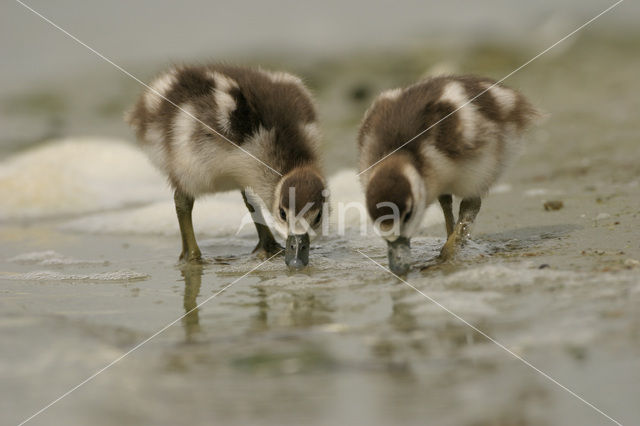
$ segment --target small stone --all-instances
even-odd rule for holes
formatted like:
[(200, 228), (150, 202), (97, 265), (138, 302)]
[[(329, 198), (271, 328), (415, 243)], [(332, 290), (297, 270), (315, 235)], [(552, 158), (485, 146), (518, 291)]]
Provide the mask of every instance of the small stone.
[(624, 266), (625, 266), (629, 268), (634, 268), (640, 266), (640, 261), (633, 259), (629, 258), (624, 261)]
[(548, 201), (544, 203), (544, 209), (547, 211), (559, 210), (563, 208), (564, 206), (563, 202), (558, 200), (551, 200), (553, 201)]
[(548, 264), (542, 264), (537, 268), (540, 269), (545, 269), (550, 267), (550, 265)]
[(371, 93), (371, 89), (366, 83), (360, 83), (355, 85), (350, 89), (349, 94), (350, 98), (357, 102), (363, 101), (369, 98)]

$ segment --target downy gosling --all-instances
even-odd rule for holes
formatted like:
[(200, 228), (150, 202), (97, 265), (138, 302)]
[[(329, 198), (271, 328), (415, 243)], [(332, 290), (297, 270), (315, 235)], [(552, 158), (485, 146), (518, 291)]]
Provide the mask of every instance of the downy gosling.
[[(255, 224), (259, 240), (254, 252), (266, 259), (282, 250), (268, 226), (270, 222), (286, 242), (285, 262), (292, 269), (302, 269), (309, 261), (310, 230), (317, 230), (322, 221), (323, 204), (327, 202), (326, 182), (319, 165), (317, 150), (320, 139), (316, 111), (309, 92), (300, 78), (288, 73), (217, 64), (199, 66), (176, 66), (161, 74), (151, 83), (127, 116), (127, 120), (134, 129), (141, 146), (151, 160), (167, 177), (174, 191), (174, 199), (182, 240), (181, 261), (199, 262), (203, 259), (195, 237), (192, 221), (193, 200), (202, 195), (239, 189)], [(266, 221), (263, 210), (272, 216)], [(224, 215), (224, 211), (210, 213)]]
[[(426, 79), (408, 87), (386, 91), (380, 94), (365, 114), (358, 136), (360, 178), (365, 192), (367, 209), (376, 229), (387, 242), (390, 271), (400, 275), (406, 274), (410, 267), (410, 239), (418, 230), (427, 207), (437, 199), (443, 209), (448, 239), (439, 253), (442, 260), (451, 260), (468, 236), (470, 227), (479, 211), (482, 198), (514, 158), (523, 132), (540, 113), (521, 94), (490, 79), (473, 76), (442, 76)], [(452, 195), (461, 198), (457, 224), (452, 211)]]

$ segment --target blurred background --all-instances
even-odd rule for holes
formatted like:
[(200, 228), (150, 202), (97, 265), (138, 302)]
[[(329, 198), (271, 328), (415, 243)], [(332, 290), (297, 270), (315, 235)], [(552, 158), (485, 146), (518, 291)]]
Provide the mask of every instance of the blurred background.
[[(383, 89), (408, 84), (427, 74), (454, 72), (479, 73), (499, 79), (609, 6), (603, 1), (546, 0), (534, 2), (501, 0), (433, 2), (415, 1), (392, 2), (327, 1), (321, 3), (282, 1), (136, 1), (125, 3), (101, 3), (64, 0), (53, 2), (35, 0), (27, 4), (145, 82), (172, 63), (194, 61), (224, 61), (284, 68), (300, 73), (318, 97), (330, 155), (333, 146), (353, 146), (356, 125), (373, 96)], [(0, 18), (0, 47), (5, 58), (0, 73), (0, 100), (2, 137), (0, 151), (4, 155), (53, 137), (80, 135), (111, 135), (128, 139), (133, 135), (121, 120), (123, 112), (141, 91), (140, 85), (17, 3), (7, 2)], [(622, 62), (635, 52), (637, 37), (636, 26), (640, 8), (637, 2), (627, 1), (554, 49), (505, 83), (528, 90), (527, 82), (535, 81), (535, 91), (527, 93), (548, 109), (553, 106), (547, 96), (557, 92), (557, 87), (573, 81), (579, 89), (587, 85), (607, 86), (626, 67)], [(329, 156), (329, 168), (352, 167), (355, 153), (352, 147), (349, 155)], [(580, 97), (569, 86), (561, 96)], [(600, 54), (619, 55), (613, 64)], [(586, 71), (584, 59), (591, 61)]]
[[(17, 424), (258, 264), (249, 254), (257, 239), (250, 226), (237, 235), (238, 223), (246, 211), (238, 193), (220, 194), (196, 204), (194, 222), (202, 250), (212, 262), (202, 267), (178, 266), (179, 236), (170, 189), (137, 148), (122, 115), (143, 90), (139, 84), (18, 3), (5, 0), (0, 9), (0, 424)], [(323, 239), (312, 247), (312, 268), (305, 274), (287, 275), (280, 259), (265, 265), (36, 418), (29, 424), (184, 424), (517, 425), (607, 424), (608, 420), (355, 252), (359, 249), (386, 265), (383, 241), (348, 233)], [(640, 341), (640, 121), (640, 2), (625, 1), (506, 80), (549, 115), (546, 121), (528, 134), (525, 152), (483, 203), (473, 236), (457, 264), (430, 266), (444, 240), (443, 218), (437, 208), (428, 211), (421, 234), (411, 242), (416, 267), (409, 281), (622, 423), (638, 423)], [(287, 70), (301, 75), (316, 97), (324, 136), (323, 155), (334, 202), (360, 201), (363, 197), (355, 174), (357, 129), (364, 112), (378, 92), (441, 73), (476, 73), (499, 80), (613, 4), (605, 0), (365, 1), (150, 1), (107, 2), (27, 0), (28, 5), (146, 83), (171, 63), (221, 61)]]

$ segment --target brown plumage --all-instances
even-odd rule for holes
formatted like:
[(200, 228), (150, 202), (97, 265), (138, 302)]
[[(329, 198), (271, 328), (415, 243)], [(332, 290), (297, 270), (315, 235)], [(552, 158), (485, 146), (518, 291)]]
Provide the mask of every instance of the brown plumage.
[[(506, 126), (515, 125), (517, 133), (523, 130), (540, 114), (518, 91), (498, 85), (485, 92), (484, 91), (496, 82), (488, 78), (467, 75), (463, 76), (439, 76), (422, 81), (403, 89), (390, 90), (380, 95), (367, 113), (359, 131), (358, 141), (360, 149), (369, 149), (365, 159), (370, 161), (369, 165), (393, 151), (428, 128), (432, 127), (415, 140), (400, 149), (413, 154), (414, 160), (419, 162), (423, 160), (423, 156), (417, 155), (425, 144), (432, 144), (453, 160), (473, 157), (474, 150), (480, 149), (487, 138), (506, 136), (499, 134), (507, 131)], [(480, 114), (479, 123), (474, 124), (465, 122), (459, 111), (453, 112), (464, 103), (472, 99), (467, 109), (472, 108)], [(452, 83), (461, 85), (464, 102), (455, 102), (449, 97), (444, 97), (446, 87)], [(476, 127), (482, 133), (471, 139), (466, 138), (460, 134), (461, 127)], [(366, 136), (374, 136), (378, 143), (364, 147)], [(503, 96), (513, 96), (513, 106), (507, 110)], [(361, 169), (369, 167), (361, 162)]]
[[(480, 201), (518, 151), (520, 135), (540, 114), (520, 93), (487, 78), (472, 76), (442, 76), (424, 80), (405, 88), (386, 91), (377, 98), (365, 115), (358, 136), (360, 175), (366, 194), (368, 211), (374, 223), (383, 216), (387, 215), (390, 209), (378, 204), (392, 202), (399, 208), (396, 226), (384, 236), (390, 243), (401, 237), (407, 240), (416, 232), (426, 207), (437, 199), (444, 205), (448, 235), (454, 235), (450, 200), (452, 195), (475, 202), (464, 202), (458, 221), (473, 221), (480, 205)], [(475, 214), (466, 213), (475, 209)]]
[[(203, 194), (237, 189), (242, 191), (250, 210), (257, 213), (259, 204), (275, 218), (274, 225), (284, 236), (288, 235), (289, 221), (296, 214), (286, 214), (285, 220), (280, 220), (280, 209), (288, 210), (283, 197), (290, 187), (296, 189), (297, 203), (311, 203), (310, 215), (321, 209), (324, 198), (320, 195), (325, 184), (318, 162), (317, 147), (320, 137), (316, 121), (317, 117), (310, 94), (300, 79), (292, 74), (218, 64), (197, 66), (177, 66), (160, 75), (153, 81), (128, 115), (127, 120), (135, 130), (141, 145), (155, 165), (165, 173), (176, 192), (176, 205), (183, 204), (187, 207), (187, 214), (178, 213), (183, 237), (183, 258), (200, 258), (200, 253), (195, 242), (188, 234), (193, 233), (190, 221), (191, 207), (195, 198)], [(271, 233), (265, 232), (265, 223), (257, 224), (260, 241), (257, 251), (268, 245), (275, 247)]]

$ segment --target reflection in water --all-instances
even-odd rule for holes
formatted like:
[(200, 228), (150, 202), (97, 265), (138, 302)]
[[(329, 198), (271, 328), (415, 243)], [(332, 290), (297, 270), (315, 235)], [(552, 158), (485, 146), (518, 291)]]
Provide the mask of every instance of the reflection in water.
[[(317, 294), (318, 290), (311, 287), (307, 290), (283, 291), (281, 287), (273, 285), (274, 277), (261, 277), (260, 282), (253, 286), (248, 299), (246, 295), (237, 294), (226, 302), (236, 306), (233, 317), (238, 319), (253, 332), (261, 333), (285, 329), (302, 329), (332, 323), (331, 316), (335, 309), (332, 305), (333, 294)], [(203, 275), (205, 271), (201, 265), (183, 265), (180, 270), (182, 278), (185, 284), (183, 303), (185, 315), (182, 320), (187, 342), (190, 342), (201, 329), (197, 297), (198, 299)]]
[(284, 291), (280, 288), (269, 286), (265, 281), (265, 285), (259, 284), (255, 286), (250, 305), (258, 310), (251, 318), (251, 330), (259, 332), (273, 331), (277, 329), (302, 329), (327, 324), (332, 322), (331, 316), (334, 310), (332, 306), (332, 295), (317, 295), (318, 290), (310, 288), (308, 290)]
[[(433, 303), (415, 297), (415, 290), (407, 288), (398, 288), (389, 293), (392, 305), (387, 321), (387, 326), (379, 330), (371, 349), (372, 354), (392, 376), (404, 379), (412, 376), (415, 369), (432, 367), (423, 363), (427, 357), (436, 358), (441, 360), (446, 359), (454, 366), (461, 362), (470, 361), (475, 362), (473, 348), (478, 345), (491, 344), (485, 337), (457, 319), (444, 312), (440, 313), (436, 311), (425, 322), (424, 315), (419, 313), (424, 303)], [(492, 331), (492, 324), (482, 321), (474, 321), (474, 325), (490, 335)], [(493, 363), (485, 363), (486, 368), (491, 368)], [(442, 363), (436, 368), (442, 368)]]
[(392, 311), (390, 319), (390, 323), (395, 330), (401, 333), (409, 333), (415, 330), (418, 326), (416, 318), (412, 310), (412, 305), (403, 300), (408, 296), (412, 294), (415, 290), (408, 288), (402, 288), (391, 293), (391, 298), (393, 303), (392, 307)]
[(255, 304), (257, 308), (257, 312), (252, 318), (252, 322), (251, 329), (254, 331), (266, 331), (268, 328), (268, 314), (269, 306), (267, 302), (267, 294), (265, 290), (262, 286), (256, 286), (257, 294), (257, 301)]
[(192, 341), (193, 336), (200, 331), (199, 316), (199, 309), (196, 308), (197, 304), (197, 299), (200, 290), (203, 272), (202, 265), (185, 265), (181, 270), (181, 274), (184, 280), (185, 284), (183, 303), (186, 315), (183, 317), (182, 321), (185, 331), (187, 343), (188, 342)]
[(414, 306), (406, 301), (407, 296), (411, 295), (412, 289), (404, 288), (394, 289), (389, 295), (392, 303), (391, 311), (388, 320), (388, 325), (395, 332), (391, 333), (383, 331), (376, 337), (376, 341), (371, 347), (372, 354), (377, 361), (381, 363), (380, 366), (395, 379), (406, 380), (414, 378), (414, 373), (412, 363), (416, 351), (422, 353), (423, 335), (419, 334), (416, 341), (415, 333), (419, 327), (418, 322), (413, 311)]
[(320, 297), (313, 293), (302, 294), (294, 292), (290, 307), (288, 319), (290, 322), (289, 326), (304, 328), (331, 323), (331, 314), (333, 310), (330, 305), (328, 300), (323, 300), (324, 298)]

